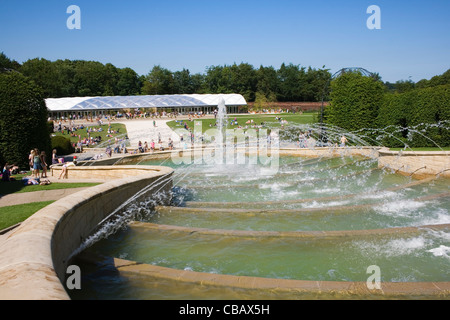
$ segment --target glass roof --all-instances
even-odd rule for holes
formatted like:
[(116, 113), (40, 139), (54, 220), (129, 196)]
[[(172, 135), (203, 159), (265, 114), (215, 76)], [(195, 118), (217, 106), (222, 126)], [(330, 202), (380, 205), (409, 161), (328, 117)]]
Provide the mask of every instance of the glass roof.
[(222, 98), (225, 102), (225, 105), (231, 106), (248, 105), (245, 99), (242, 95), (236, 94), (193, 94), (191, 95), (161, 95), (139, 96), (124, 96), (68, 98), (56, 98), (46, 99), (46, 104), (49, 111), (69, 111), (92, 110), (122, 109), (135, 108), (162, 108), (185, 107), (194, 107), (217, 106)]

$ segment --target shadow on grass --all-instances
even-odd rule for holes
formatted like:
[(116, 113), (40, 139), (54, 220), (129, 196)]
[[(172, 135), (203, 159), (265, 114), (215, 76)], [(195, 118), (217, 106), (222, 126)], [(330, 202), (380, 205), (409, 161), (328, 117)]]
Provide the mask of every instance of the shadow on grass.
[(1, 181), (0, 184), (0, 197), (1, 197), (5, 195), (11, 194), (22, 191), (26, 187), (22, 181), (21, 178), (15, 178), (16, 180), (8, 182)]

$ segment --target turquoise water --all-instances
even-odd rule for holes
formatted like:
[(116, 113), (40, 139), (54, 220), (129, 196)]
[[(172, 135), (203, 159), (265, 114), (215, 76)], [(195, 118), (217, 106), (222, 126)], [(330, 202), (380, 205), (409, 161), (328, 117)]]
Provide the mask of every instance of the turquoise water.
[[(357, 157), (308, 159), (295, 157), (281, 157), (278, 171), (268, 173), (262, 165), (232, 165), (214, 166), (200, 165), (176, 166), (166, 160), (163, 165), (175, 167), (173, 195), (173, 206), (181, 208), (172, 211), (158, 208), (144, 215), (142, 221), (155, 224), (196, 228), (256, 231), (320, 231), (361, 230), (446, 224), (450, 223), (450, 200), (447, 194), (450, 186), (448, 179), (438, 179), (424, 182), (377, 168), (377, 161)], [(383, 281), (405, 282), (434, 281), (450, 281), (450, 234), (447, 229), (442, 231), (426, 230), (419, 234), (406, 234), (325, 239), (317, 238), (275, 238), (230, 236), (222, 234), (209, 235), (171, 230), (151, 230), (131, 225), (86, 249), (92, 253), (183, 270), (213, 273), (287, 279), (343, 281), (366, 281), (367, 267), (374, 264), (380, 267)], [(86, 298), (106, 297), (148, 299), (180, 298), (185, 299), (210, 297), (208, 291), (192, 293), (190, 289), (163, 288), (155, 282), (144, 285), (118, 275), (106, 267), (99, 277), (100, 266), (84, 277), (85, 292), (76, 294)], [(214, 291), (215, 297), (235, 297), (230, 292)], [(159, 165), (161, 161), (140, 162), (144, 165)], [(422, 200), (423, 196), (434, 196), (430, 199)]]

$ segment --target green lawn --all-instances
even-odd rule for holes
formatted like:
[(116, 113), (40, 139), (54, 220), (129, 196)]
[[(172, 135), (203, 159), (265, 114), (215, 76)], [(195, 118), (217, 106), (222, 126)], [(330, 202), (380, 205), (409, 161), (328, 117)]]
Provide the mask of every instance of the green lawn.
[(6, 195), (16, 193), (22, 193), (38, 191), (47, 190), (53, 190), (74, 188), (89, 187), (94, 186), (100, 183), (53, 183), (49, 185), (26, 185), (21, 181), (21, 177), (17, 177), (15, 181), (7, 182), (0, 182), (0, 195)]
[[(49, 185), (35, 185), (25, 186), (21, 180), (24, 177), (28, 174), (23, 175), (16, 175), (12, 177), (17, 180), (9, 182), (0, 182), (0, 195), (19, 194), (30, 192), (46, 190), (52, 190), (87, 187), (91, 187), (100, 184), (98, 183), (53, 183)], [(45, 202), (38, 202), (4, 207), (0, 207), (0, 230), (10, 227), (25, 220), (36, 212), (55, 201), (47, 201)]]
[(31, 216), (38, 211), (54, 202), (55, 201), (48, 201), (44, 202), (41, 202), (25, 204), (11, 206), (5, 207), (0, 207), (0, 230), (7, 228), (14, 225), (22, 222)]
[[(253, 120), (254, 124), (260, 125), (262, 122), (269, 126), (274, 128), (281, 127), (281, 122), (276, 120), (277, 117), (280, 117), (288, 122), (288, 124), (305, 124), (314, 123), (318, 122), (318, 112), (313, 113), (293, 114), (282, 114), (272, 115), (256, 114), (232, 115), (228, 115), (228, 121), (227, 128), (230, 129), (237, 128), (238, 126), (245, 127), (248, 120)], [(203, 132), (204, 132), (214, 126), (217, 120), (215, 119), (203, 119), (192, 119), (193, 121), (184, 120), (178, 121), (171, 121), (166, 124), (173, 129), (181, 128), (185, 127), (182, 125), (186, 122), (189, 128), (194, 128), (194, 121), (202, 121), (202, 128)], [(230, 125), (230, 121), (235, 119), (237, 120), (238, 125)]]
[[(111, 126), (112, 133), (108, 133), (108, 123), (101, 126), (95, 125), (91, 125), (87, 126), (82, 129), (77, 130), (73, 133), (77, 136), (72, 136), (71, 134), (67, 134), (67, 131), (59, 132), (54, 133), (55, 136), (63, 136), (70, 139), (71, 143), (77, 143), (80, 135), (82, 140), (88, 137), (88, 128), (97, 130), (90, 133), (90, 137), (101, 137), (101, 143), (111, 140), (114, 144), (114, 137), (123, 137), (127, 132), (125, 124), (116, 123), (112, 123)], [(99, 131), (100, 127), (103, 130)]]
[(408, 149), (402, 148), (390, 148), (391, 151), (450, 151), (450, 147), (445, 147), (441, 148), (435, 147), (422, 147), (420, 148), (406, 148)]

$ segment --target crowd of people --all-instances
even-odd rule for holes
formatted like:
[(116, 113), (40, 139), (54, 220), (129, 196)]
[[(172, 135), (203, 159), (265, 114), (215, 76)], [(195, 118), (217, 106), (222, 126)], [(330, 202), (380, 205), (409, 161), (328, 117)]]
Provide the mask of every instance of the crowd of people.
[[(151, 139), (150, 145), (146, 140), (143, 144), (140, 140), (137, 148), (129, 152), (127, 148), (122, 144), (115, 144), (113, 149), (108, 145), (105, 152), (110, 158), (113, 152), (117, 154), (122, 153), (128, 153), (132, 154), (154, 152), (157, 150), (162, 151), (166, 150), (166, 147), (164, 145), (160, 134), (158, 134), (157, 144), (154, 139)], [(168, 150), (174, 150), (174, 144), (173, 140), (169, 137), (166, 145)]]
[[(28, 158), (29, 172), (30, 170), (31, 175), (22, 178), (22, 182), (26, 185), (46, 185), (51, 183), (48, 179), (47, 173), (48, 173), (49, 166), (47, 162), (47, 156), (45, 151), (40, 151), (36, 148), (30, 151)], [(8, 182), (15, 181), (13, 175), (22, 174), (26, 174), (28, 171), (20, 171), (20, 167), (15, 164), (11, 165), (7, 162), (1, 170), (1, 182)], [(52, 159), (52, 164), (58, 163), (58, 159), (56, 154), (56, 150), (53, 150)]]

